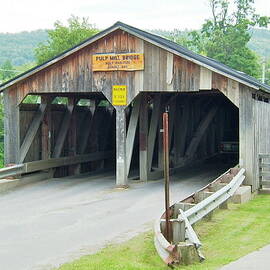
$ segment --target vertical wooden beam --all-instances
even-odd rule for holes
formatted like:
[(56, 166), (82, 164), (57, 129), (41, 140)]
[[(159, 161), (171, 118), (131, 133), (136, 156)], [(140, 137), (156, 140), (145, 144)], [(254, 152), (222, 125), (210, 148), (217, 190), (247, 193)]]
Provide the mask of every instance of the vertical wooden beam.
[(47, 105), (47, 103), (41, 103), (29, 127), (22, 144), (20, 148), (20, 154), (19, 163), (22, 163), (24, 160), (29, 150), (32, 143), (39, 128), (44, 117), (45, 112)]
[(134, 104), (132, 110), (128, 128), (126, 141), (126, 145), (127, 157), (126, 156), (127, 162), (127, 175), (129, 174), (131, 161), (132, 157), (133, 150), (135, 137), (136, 133), (137, 125), (139, 117), (139, 114), (141, 102), (141, 95), (140, 95), (135, 99)]
[(127, 176), (126, 155), (126, 119), (125, 108), (123, 107), (116, 107), (116, 185), (120, 187), (124, 187), (128, 184), (127, 180)]
[(154, 97), (153, 103), (153, 107), (150, 124), (149, 130), (148, 143), (148, 153), (149, 151), (148, 160), (148, 169), (151, 170), (153, 157), (154, 152), (154, 148), (156, 139), (157, 131), (159, 121), (160, 111), (161, 94), (156, 94)]
[(41, 104), (47, 104), (47, 106), (45, 114), (42, 122), (41, 131), (41, 137), (42, 135), (41, 141), (42, 147), (42, 151), (41, 156), (42, 154), (42, 159), (45, 160), (51, 158), (51, 140), (52, 120), (51, 115), (52, 117), (51, 110), (51, 98), (47, 96), (41, 96)]
[(84, 154), (86, 149), (90, 133), (93, 127), (94, 118), (96, 111), (97, 104), (94, 100), (90, 100), (90, 104), (89, 111), (88, 115), (86, 119), (88, 121), (82, 123), (81, 128), (80, 126), (81, 138), (78, 147), (78, 153), (80, 154)]
[(147, 181), (148, 177), (149, 170), (148, 167), (148, 105), (147, 94), (143, 93), (141, 93), (142, 97), (141, 104), (141, 106), (139, 114), (139, 143), (140, 157), (139, 155), (140, 180), (145, 181)]
[[(75, 156), (77, 153), (77, 137), (76, 118), (76, 113), (75, 110), (71, 117), (70, 124), (68, 132), (68, 141), (69, 151), (68, 155), (71, 156)], [(77, 165), (70, 165), (68, 169), (69, 173), (69, 175), (74, 175), (77, 171), (76, 172)], [(68, 106), (76, 106), (76, 101), (75, 97), (72, 97), (68, 99)]]
[(175, 119), (174, 138), (174, 163), (177, 165), (180, 159), (184, 156), (186, 145), (188, 129), (190, 116), (190, 110), (189, 101), (187, 98), (183, 105), (182, 110), (180, 105), (176, 105), (176, 115), (179, 116)]
[(66, 137), (70, 124), (71, 120), (75, 105), (75, 104), (72, 99), (67, 106), (67, 109), (64, 116), (60, 129), (58, 133), (54, 149), (52, 156), (53, 158), (57, 158), (60, 157), (63, 147)]
[(158, 136), (158, 169), (162, 171), (164, 168), (164, 161), (163, 144), (163, 134), (164, 133), (160, 132), (163, 128), (163, 125), (162, 112), (164, 108), (164, 106), (161, 106), (161, 110), (159, 119)]
[(170, 105), (169, 103), (169, 151), (171, 150), (172, 144), (172, 138), (174, 127), (175, 121), (176, 105), (176, 100), (174, 99), (171, 103)]
[(20, 143), (20, 116), (19, 107), (17, 104), (17, 100), (16, 89), (14, 90), (10, 89), (3, 92), (4, 100), (4, 153), (5, 161), (4, 159), (5, 164), (19, 163)]

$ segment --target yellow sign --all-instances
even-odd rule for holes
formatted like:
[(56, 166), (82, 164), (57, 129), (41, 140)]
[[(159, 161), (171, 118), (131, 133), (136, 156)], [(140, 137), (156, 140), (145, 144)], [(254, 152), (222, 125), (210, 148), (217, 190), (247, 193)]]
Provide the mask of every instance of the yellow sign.
[(112, 105), (117, 106), (123, 106), (127, 105), (127, 86), (125, 85), (113, 85), (112, 90)]
[(92, 67), (93, 71), (118, 71), (116, 70), (124, 71), (128, 71), (143, 70), (144, 68), (144, 54), (142, 53), (122, 53), (120, 54), (96, 54), (92, 56)]

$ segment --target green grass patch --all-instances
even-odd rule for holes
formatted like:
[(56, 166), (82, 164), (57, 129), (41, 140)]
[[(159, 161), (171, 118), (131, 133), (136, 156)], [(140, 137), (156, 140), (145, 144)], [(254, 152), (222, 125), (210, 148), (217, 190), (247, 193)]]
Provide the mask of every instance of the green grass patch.
[[(176, 269), (191, 270), (207, 270), (216, 269), (241, 257), (270, 243), (270, 195), (260, 195), (251, 201), (243, 205), (236, 205), (230, 204), (228, 210), (217, 210), (211, 222), (203, 221), (197, 224), (195, 229), (203, 245), (202, 251), (206, 258), (205, 262), (187, 266), (180, 266)], [(122, 244), (108, 246), (96, 254), (84, 256), (78, 260), (71, 263), (65, 264), (58, 269), (61, 270), (155, 270), (163, 270), (167, 268), (157, 254), (153, 242), (153, 231), (142, 234)]]

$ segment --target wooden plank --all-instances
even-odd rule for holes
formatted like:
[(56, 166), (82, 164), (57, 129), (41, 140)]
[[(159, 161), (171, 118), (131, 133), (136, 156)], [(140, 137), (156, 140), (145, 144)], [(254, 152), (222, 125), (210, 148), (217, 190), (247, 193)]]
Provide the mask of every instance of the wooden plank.
[(20, 154), (19, 163), (21, 163), (23, 162), (30, 147), (39, 128), (44, 116), (47, 105), (47, 103), (41, 103), (28, 130), (26, 134), (23, 142), (20, 148)]
[(174, 127), (175, 122), (176, 106), (176, 100), (174, 99), (169, 106), (169, 150), (171, 149), (172, 143), (172, 138)]
[[(68, 155), (70, 156), (74, 156), (76, 155), (78, 150), (77, 147), (77, 131), (76, 124), (77, 120), (76, 118), (78, 114), (74, 109), (74, 112), (71, 117), (70, 124), (68, 131)], [(71, 165), (68, 169), (68, 174), (70, 175), (74, 175), (75, 173), (79, 173), (77, 171), (77, 166)], [(74, 97), (72, 97), (68, 99), (68, 102), (70, 106), (76, 105), (77, 99)]]
[(46, 160), (42, 160), (25, 163), (24, 166), (25, 166), (24, 173), (29, 173), (37, 171), (45, 170), (49, 169), (54, 168), (71, 165), (86, 162), (94, 161), (98, 160), (111, 158), (113, 153), (112, 151), (106, 151), (104, 152), (98, 152), (82, 155), (78, 155), (71, 157), (67, 157), (53, 158)]
[(51, 158), (51, 145), (52, 121), (51, 102), (51, 98), (50, 98), (46, 96), (41, 96), (41, 103), (43, 104), (47, 104), (47, 106), (45, 114), (42, 122), (41, 131), (41, 143), (42, 153), (41, 153), (43, 161), (45, 159)]
[(148, 179), (148, 171), (149, 173), (148, 164), (148, 101), (148, 97), (146, 93), (141, 93), (142, 97), (141, 104), (141, 108), (139, 114), (139, 151), (140, 149), (139, 158), (139, 166), (140, 180), (145, 181), (149, 180)]
[(58, 133), (56, 141), (54, 150), (52, 156), (54, 158), (56, 158), (60, 157), (63, 147), (66, 137), (70, 124), (72, 117), (75, 105), (76, 104), (68, 104), (67, 107), (60, 129), (59, 133)]
[(174, 163), (178, 165), (179, 159), (183, 157), (185, 153), (186, 141), (187, 139), (188, 125), (190, 117), (190, 112), (189, 99), (186, 99), (183, 105), (182, 111), (182, 115), (181, 113), (181, 109), (180, 104), (177, 105), (176, 110), (176, 114), (181, 116), (175, 119), (176, 123), (175, 122), (174, 137)]
[(262, 159), (266, 158), (270, 158), (270, 155), (268, 154), (259, 154), (259, 158), (263, 158)]
[(167, 90), (173, 90), (173, 83), (172, 85), (173, 77), (173, 58), (174, 58), (172, 53), (168, 52), (167, 53), (167, 61), (166, 78)]
[(185, 157), (188, 158), (188, 159), (193, 157), (202, 138), (213, 119), (216, 114), (217, 110), (218, 110), (218, 106), (213, 106), (208, 113), (204, 119), (202, 119), (189, 145), (185, 154)]
[(148, 142), (148, 169), (151, 170), (155, 144), (157, 131), (159, 121), (160, 111), (161, 94), (157, 94), (154, 96), (153, 105), (153, 109), (151, 117), (150, 125), (149, 129)]
[(127, 157), (126, 150), (126, 120), (125, 107), (121, 106), (115, 108), (116, 110), (116, 185), (120, 187), (124, 187), (127, 186), (128, 182), (127, 174), (126, 157)]
[(127, 162), (127, 175), (129, 174), (131, 161), (132, 157), (133, 150), (135, 137), (136, 133), (139, 116), (140, 107), (141, 103), (141, 95), (140, 95), (135, 99), (131, 114), (128, 128), (126, 142), (126, 146), (127, 158), (126, 156)]
[(270, 169), (270, 164), (265, 163), (261, 163), (259, 166), (262, 168), (266, 169)]
[(90, 133), (93, 127), (94, 119), (97, 110), (96, 106), (97, 106), (96, 102), (91, 102), (91, 104), (89, 108), (89, 113), (87, 113), (86, 122), (82, 122), (82, 127), (81, 125), (80, 131), (82, 136), (80, 139), (80, 141), (78, 147), (78, 153), (80, 154), (84, 154), (86, 149)]
[(20, 143), (20, 117), (19, 106), (17, 106), (17, 94), (16, 90), (10, 89), (3, 92), (4, 110), (4, 154), (5, 164), (14, 164), (19, 163)]
[(199, 89), (202, 90), (211, 90), (212, 88), (212, 71), (211, 71), (208, 69), (204, 67), (200, 66), (200, 84)]
[[(265, 180), (264, 180), (261, 182), (262, 186), (269, 187), (270, 187), (270, 181)], [(268, 179), (270, 180), (270, 178)]]
[(265, 177), (270, 177), (270, 171), (262, 171), (261, 173), (260, 171), (260, 176)]

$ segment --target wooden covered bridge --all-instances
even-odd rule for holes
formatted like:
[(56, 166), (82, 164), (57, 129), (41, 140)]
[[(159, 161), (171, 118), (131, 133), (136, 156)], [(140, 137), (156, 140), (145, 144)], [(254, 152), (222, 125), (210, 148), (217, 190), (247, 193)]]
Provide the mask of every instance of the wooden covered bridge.
[[(24, 164), (23, 173), (48, 170), (55, 175), (62, 176), (106, 169), (116, 169), (116, 185), (121, 186), (128, 185), (128, 177), (136, 171), (142, 181), (162, 175), (163, 167), (162, 140), (160, 135), (161, 123), (161, 114), (169, 106), (170, 123), (169, 121), (170, 166), (172, 170), (214, 157), (219, 154), (220, 144), (224, 141), (239, 142), (239, 164), (246, 169), (246, 184), (252, 185), (254, 191), (258, 188), (258, 153), (270, 154), (270, 143), (268, 139), (270, 118), (270, 87), (241, 72), (232, 69), (212, 59), (194, 53), (169, 40), (119, 22), (62, 54), (1, 85), (0, 89), (4, 94), (5, 130), (5, 164)], [(33, 96), (39, 96), (33, 103)]]

